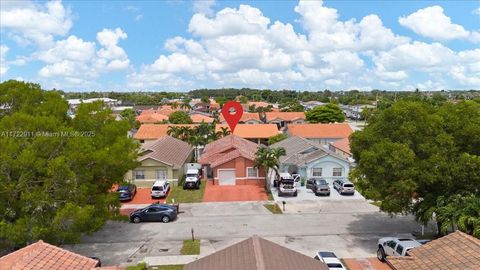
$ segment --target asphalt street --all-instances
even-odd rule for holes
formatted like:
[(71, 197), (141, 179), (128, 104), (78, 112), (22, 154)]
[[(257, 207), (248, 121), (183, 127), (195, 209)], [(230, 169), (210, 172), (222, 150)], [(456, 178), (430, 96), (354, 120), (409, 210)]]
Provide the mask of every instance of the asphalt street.
[(179, 255), (183, 239), (191, 238), (193, 228), (195, 237), (202, 240), (201, 254), (205, 255), (256, 234), (310, 256), (317, 250), (334, 251), (339, 257), (350, 258), (362, 258), (375, 256), (376, 242), (382, 236), (406, 236), (420, 228), (410, 215), (390, 217), (365, 201), (311, 202), (307, 208), (308, 201), (298, 205), (288, 204), (289, 209), (304, 208), (310, 211), (273, 215), (264, 208), (262, 202), (222, 203), (207, 203), (182, 205), (178, 220), (167, 224), (159, 223), (147, 223), (135, 224), (123, 222), (109, 222), (99, 232), (83, 237), (81, 244), (65, 247), (86, 256), (95, 256), (101, 258), (105, 265), (118, 264), (139, 261), (148, 256)]

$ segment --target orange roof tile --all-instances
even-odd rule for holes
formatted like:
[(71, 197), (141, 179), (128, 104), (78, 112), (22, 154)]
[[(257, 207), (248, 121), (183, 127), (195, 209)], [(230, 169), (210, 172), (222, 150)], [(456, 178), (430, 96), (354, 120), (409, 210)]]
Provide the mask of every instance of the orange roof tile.
[(329, 144), (333, 145), (332, 146), (342, 151), (351, 155), (350, 145), (349, 140), (348, 138), (343, 138), (345, 139), (338, 140)]
[[(258, 113), (243, 112), (241, 119), (240, 118), (239, 122), (245, 122), (251, 120), (255, 120), (259, 122), (261, 122), (260, 118)], [(220, 122), (225, 123), (225, 119), (222, 114), (221, 116), (220, 114), (219, 118)]]
[[(279, 134), (279, 132), (276, 124), (238, 124), (235, 129), (233, 134), (243, 138), (269, 138)], [(229, 129), (228, 125), (224, 124), (216, 124), (216, 130), (217, 132), (221, 130), (221, 127), (225, 127)]]
[(167, 132), (169, 127), (172, 126), (186, 126), (192, 128), (193, 128), (199, 125), (193, 124), (142, 124), (137, 132), (134, 136), (135, 139), (140, 140), (147, 140), (158, 139), (164, 136), (168, 135)]
[(199, 114), (191, 114), (190, 117), (192, 119), (193, 123), (199, 123), (203, 122), (208, 123), (212, 123), (214, 120), (214, 118), (207, 116)]
[(258, 147), (257, 144), (235, 135), (229, 135), (220, 139), (210, 143), (205, 146), (203, 153), (198, 162), (204, 164), (210, 164), (211, 167), (215, 167), (236, 158), (241, 156), (250, 160), (254, 160), (256, 151)]
[(345, 123), (333, 123), (331, 124), (292, 124), (288, 125), (288, 133), (293, 136), (298, 136), (306, 138), (347, 138), (354, 132), (349, 125)]
[(158, 123), (168, 119), (169, 118), (167, 115), (155, 112), (152, 113), (151, 111), (145, 111), (140, 114), (140, 115), (136, 117), (136, 120), (140, 122), (141, 123)]
[(472, 269), (480, 269), (480, 258), (479, 254), (480, 248), (480, 240), (474, 237), (459, 231), (457, 231), (448, 235), (432, 241), (419, 247), (413, 249), (408, 252), (410, 256), (401, 257), (391, 256), (387, 256), (387, 261), (394, 269), (399, 270), (416, 269), (420, 270), (439, 269), (459, 270)]
[(266, 118), (267, 122), (269, 122), (278, 119), (286, 121), (303, 120), (305, 119), (305, 113), (303, 112), (266, 112)]
[(259, 101), (251, 101), (247, 102), (247, 104), (248, 106), (255, 105), (256, 108), (263, 107), (267, 107), (268, 105), (272, 105), (273, 107), (273, 105), (267, 102)]
[(18, 250), (0, 258), (0, 269), (5, 270), (41, 270), (45, 269), (54, 270), (75, 269), (80, 270), (89, 270), (94, 269), (98, 262), (98, 261), (46, 243), (40, 240), (35, 243)]

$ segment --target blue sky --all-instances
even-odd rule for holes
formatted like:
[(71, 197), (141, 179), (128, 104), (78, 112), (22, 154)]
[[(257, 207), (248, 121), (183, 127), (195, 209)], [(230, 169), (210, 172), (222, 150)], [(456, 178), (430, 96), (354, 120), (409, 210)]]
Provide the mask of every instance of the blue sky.
[(480, 1), (229, 1), (168, 1), (69, 1), (1, 2), (1, 35), (0, 48), (1, 80), (16, 79), (38, 82), (46, 89), (54, 88), (75, 91), (131, 91), (154, 90), (184, 91), (206, 87), (246, 87), (280, 89), (319, 90), (328, 89), (337, 90), (362, 89), (410, 90), (418, 87), (423, 90), (458, 89), (480, 89)]

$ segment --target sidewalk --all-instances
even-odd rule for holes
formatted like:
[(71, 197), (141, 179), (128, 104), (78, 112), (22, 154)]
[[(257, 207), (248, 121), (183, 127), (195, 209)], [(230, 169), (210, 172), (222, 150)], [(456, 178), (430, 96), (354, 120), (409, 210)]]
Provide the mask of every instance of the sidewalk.
[(184, 265), (196, 260), (200, 258), (202, 256), (200, 255), (180, 255), (176, 256), (164, 256), (146, 257), (142, 260), (150, 266), (172, 265)]

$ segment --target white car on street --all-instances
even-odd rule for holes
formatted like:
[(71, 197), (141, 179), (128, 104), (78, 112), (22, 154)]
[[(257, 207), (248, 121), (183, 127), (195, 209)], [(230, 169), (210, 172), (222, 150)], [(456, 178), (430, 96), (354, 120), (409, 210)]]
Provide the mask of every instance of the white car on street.
[(331, 270), (346, 270), (345, 266), (342, 263), (333, 252), (330, 252), (318, 251), (315, 256), (314, 259), (321, 261), (327, 265), (327, 267)]

